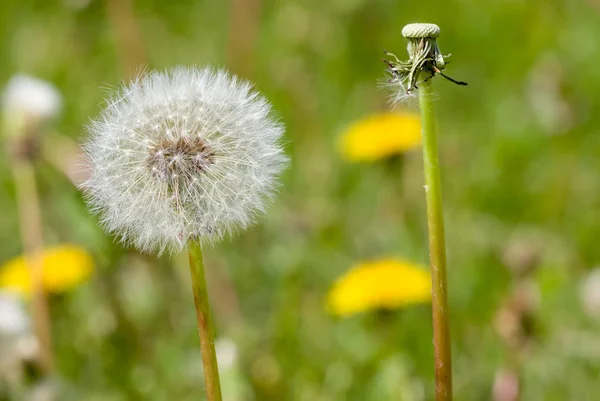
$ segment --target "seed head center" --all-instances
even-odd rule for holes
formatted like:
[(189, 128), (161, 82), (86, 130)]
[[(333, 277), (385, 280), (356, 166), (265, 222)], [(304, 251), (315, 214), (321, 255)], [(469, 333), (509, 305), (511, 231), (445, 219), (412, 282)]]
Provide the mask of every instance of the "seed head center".
[(182, 137), (174, 140), (166, 139), (151, 147), (146, 162), (147, 166), (153, 176), (170, 184), (173, 184), (182, 180), (192, 180), (200, 174), (204, 173), (214, 162), (214, 152), (203, 140), (196, 136)]

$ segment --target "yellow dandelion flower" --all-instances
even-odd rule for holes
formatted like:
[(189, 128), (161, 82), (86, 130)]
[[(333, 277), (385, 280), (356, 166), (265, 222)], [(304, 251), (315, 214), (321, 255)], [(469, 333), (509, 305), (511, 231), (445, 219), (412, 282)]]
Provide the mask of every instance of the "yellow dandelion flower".
[(357, 265), (338, 280), (328, 294), (327, 305), (332, 313), (339, 316), (346, 316), (365, 311), (381, 308), (398, 308), (406, 305), (429, 302), (431, 298), (431, 281), (430, 274), (426, 268), (409, 262), (395, 259), (384, 259)]
[[(42, 252), (43, 265), (43, 270), (42, 281), (44, 288), (47, 292), (56, 293), (68, 291), (89, 278), (93, 270), (93, 261), (90, 255), (83, 248), (73, 245), (66, 244), (46, 249)], [(0, 270), (0, 286), (21, 294), (26, 297), (30, 296), (32, 288), (30, 269), (26, 262), (24, 254), (5, 263)]]
[(370, 116), (351, 125), (341, 136), (339, 145), (341, 153), (347, 160), (355, 162), (363, 162), (374, 161), (417, 148), (421, 143), (421, 128), (420, 119), (417, 114), (405, 113), (382, 113)]

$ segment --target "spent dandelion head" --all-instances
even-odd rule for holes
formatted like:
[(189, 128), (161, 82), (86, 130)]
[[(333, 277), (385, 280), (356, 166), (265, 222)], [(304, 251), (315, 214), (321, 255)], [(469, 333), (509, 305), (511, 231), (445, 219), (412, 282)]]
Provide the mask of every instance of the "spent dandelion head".
[(419, 86), (419, 104), (422, 122), (424, 173), (427, 204), (430, 257), (432, 284), (432, 310), (436, 387), (436, 400), (450, 401), (452, 397), (452, 365), (447, 292), (447, 277), (443, 212), (441, 194), (441, 169), (439, 163), (435, 118), (432, 97), (433, 91), (431, 79), (438, 74), (459, 85), (466, 85), (466, 83), (457, 81), (443, 74), (449, 55), (445, 56), (440, 51), (436, 41), (440, 31), (438, 26), (433, 24), (410, 24), (404, 27), (402, 34), (408, 41), (409, 61), (402, 61), (390, 54), (396, 60), (387, 62), (389, 72), (399, 88), (397, 92), (411, 94)]
[(402, 35), (408, 40), (407, 50), (409, 55), (409, 60), (404, 61), (399, 59), (395, 54), (385, 51), (385, 54), (393, 58), (392, 60), (383, 60), (388, 66), (387, 70), (390, 76), (389, 85), (394, 86), (394, 92), (392, 96), (392, 102), (396, 103), (402, 99), (413, 94), (414, 90), (418, 89), (417, 84), (420, 73), (428, 74), (426, 79), (430, 79), (438, 74), (451, 81), (459, 85), (468, 85), (464, 82), (455, 80), (444, 74), (442, 71), (447, 65), (450, 54), (444, 55), (441, 52), (437, 43), (437, 39), (440, 33), (440, 29), (436, 24), (422, 23), (413, 23), (405, 26), (402, 31)]
[(180, 250), (189, 239), (212, 241), (252, 224), (256, 215), (265, 210), (265, 203), (273, 194), (277, 186), (277, 179), (287, 162), (280, 143), (284, 128), (273, 116), (269, 102), (247, 83), (224, 71), (179, 67), (169, 71), (149, 73), (126, 85), (109, 100), (106, 108), (89, 128), (90, 138), (85, 147), (90, 169), (90, 178), (84, 185), (90, 207), (99, 213), (106, 228), (143, 251)]
[(14, 158), (33, 158), (38, 152), (38, 137), (45, 122), (49, 121), (60, 112), (62, 100), (59, 92), (51, 83), (29, 76), (20, 74), (12, 77), (7, 84), (1, 96), (2, 114), (2, 122), (8, 153)]
[(328, 295), (327, 306), (331, 313), (340, 316), (347, 316), (366, 311), (380, 309), (393, 309), (408, 305), (430, 302), (431, 296), (431, 282), (430, 275), (424, 266), (397, 259), (382, 259), (364, 263), (360, 263), (336, 281)]
[(342, 133), (339, 143), (340, 152), (345, 159), (352, 162), (365, 162), (374, 161), (413, 150), (421, 145), (421, 128), (419, 115), (411, 113), (393, 113), (380, 113), (371, 115), (352, 124)]
[(19, 115), (31, 119), (40, 119), (44, 120), (49, 119), (57, 115), (61, 107), (61, 96), (57, 89), (51, 84), (45, 81), (25, 75), (18, 74), (12, 77), (9, 81), (2, 96), (2, 102), (3, 112), (7, 115)]

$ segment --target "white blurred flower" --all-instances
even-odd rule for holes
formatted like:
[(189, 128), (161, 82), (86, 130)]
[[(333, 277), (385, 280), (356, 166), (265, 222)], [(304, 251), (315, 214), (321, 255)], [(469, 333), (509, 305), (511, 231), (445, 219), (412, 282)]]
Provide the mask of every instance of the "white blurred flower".
[(36, 338), (31, 332), (31, 325), (30, 318), (26, 311), (21, 299), (15, 294), (8, 292), (0, 291), (0, 382), (7, 383), (10, 387), (20, 383), (23, 371), (23, 362), (27, 360), (32, 360), (37, 357), (39, 350), (39, 345)]
[(18, 74), (12, 77), (8, 83), (2, 96), (2, 105), (4, 112), (7, 116), (15, 115), (33, 119), (49, 119), (58, 114), (61, 108), (61, 97), (59, 91), (50, 83), (30, 76)]
[(211, 242), (252, 224), (256, 216), (265, 211), (265, 202), (273, 195), (279, 174), (287, 163), (280, 144), (284, 127), (272, 117), (270, 104), (247, 83), (223, 71), (179, 67), (169, 71), (154, 72), (139, 78), (121, 89), (108, 103), (107, 107), (89, 129), (91, 137), (85, 148), (91, 169), (90, 178), (84, 185), (91, 208), (101, 214), (103, 223), (107, 229), (144, 251), (180, 250), (189, 238), (198, 238)]
[(217, 360), (223, 394), (223, 401), (239, 401), (251, 399), (251, 392), (245, 377), (241, 369), (241, 365), (238, 361), (239, 355), (238, 347), (234, 342), (227, 338), (220, 338), (216, 340), (215, 345)]
[(219, 369), (224, 370), (229, 369), (234, 366), (237, 360), (238, 354), (238, 350), (236, 344), (230, 340), (226, 338), (220, 338), (215, 342), (215, 346), (217, 358)]
[(600, 319), (600, 267), (597, 267), (589, 272), (583, 281), (580, 290), (580, 299), (584, 309), (590, 316), (595, 318)]
[(0, 337), (16, 337), (27, 333), (30, 329), (30, 319), (24, 308), (24, 306), (21, 300), (16, 294), (5, 292), (0, 292)]

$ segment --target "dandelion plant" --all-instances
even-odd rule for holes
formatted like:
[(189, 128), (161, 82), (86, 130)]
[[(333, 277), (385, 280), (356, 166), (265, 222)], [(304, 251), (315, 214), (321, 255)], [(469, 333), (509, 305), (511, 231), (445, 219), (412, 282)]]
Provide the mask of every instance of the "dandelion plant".
[(40, 347), (39, 353), (41, 366), (46, 373), (52, 373), (54, 365), (52, 347), (51, 324), (48, 305), (43, 283), (43, 251), (44, 245), (42, 215), (36, 181), (35, 164), (39, 156), (39, 141), (46, 132), (46, 124), (60, 113), (62, 100), (59, 91), (48, 82), (25, 75), (16, 75), (9, 82), (2, 96), (2, 105), (4, 141), (14, 178), (21, 238), (29, 273), (25, 277), (30, 281), (32, 292), (32, 308), (35, 331)]
[(440, 170), (433, 102), (432, 79), (438, 74), (459, 85), (466, 85), (465, 82), (457, 81), (449, 77), (442, 72), (450, 55), (443, 55), (440, 51), (436, 40), (439, 36), (440, 30), (436, 24), (414, 23), (405, 26), (401, 32), (408, 41), (409, 60), (403, 61), (391, 53), (385, 52), (395, 60), (386, 60), (391, 77), (390, 84), (395, 87), (393, 100), (397, 101), (413, 94), (418, 90), (422, 129), (423, 151), (428, 222), (431, 273), (432, 279), (432, 305), (436, 390), (436, 401), (450, 401), (452, 397), (452, 378), (451, 349), (447, 292), (446, 250), (442, 203)]
[(266, 203), (274, 194), (278, 177), (287, 162), (280, 144), (283, 126), (273, 118), (270, 103), (247, 83), (223, 71), (179, 67), (165, 72), (153, 72), (137, 79), (117, 92), (109, 101), (101, 116), (90, 125), (90, 138), (85, 148), (90, 168), (90, 177), (85, 186), (90, 207), (99, 214), (106, 229), (143, 251), (161, 253), (166, 250), (180, 251), (187, 245), (200, 340), (207, 397), (209, 401), (222, 400), (214, 343), (214, 330), (211, 318), (204, 271), (202, 245), (214, 243), (225, 236), (250, 226), (258, 215), (265, 211)]

